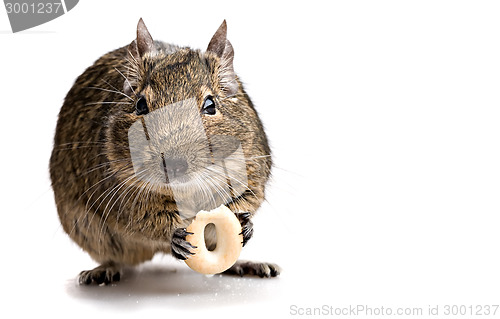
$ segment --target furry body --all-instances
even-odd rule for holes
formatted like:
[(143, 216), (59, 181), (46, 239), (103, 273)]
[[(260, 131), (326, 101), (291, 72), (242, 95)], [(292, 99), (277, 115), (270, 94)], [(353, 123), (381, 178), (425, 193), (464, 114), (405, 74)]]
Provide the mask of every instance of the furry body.
[[(138, 26), (137, 38), (129, 45), (110, 52), (101, 57), (78, 78), (66, 97), (59, 115), (50, 164), (50, 172), (56, 203), (61, 224), (70, 237), (101, 265), (93, 270), (81, 272), (80, 283), (107, 283), (118, 280), (122, 266), (132, 266), (151, 259), (155, 253), (170, 253), (180, 259), (188, 258), (190, 245), (185, 239), (184, 229), (191, 221), (179, 216), (178, 204), (182, 201), (194, 210), (199, 208), (195, 199), (221, 195), (222, 179), (216, 175), (204, 181), (198, 176), (210, 176), (215, 170), (207, 170), (203, 163), (209, 163), (209, 158), (203, 158), (196, 149), (199, 132), (190, 129), (190, 122), (181, 120), (163, 124), (173, 127), (162, 145), (161, 157), (182, 158), (186, 162), (185, 175), (192, 176), (199, 186), (179, 182), (178, 192), (173, 181), (163, 180), (156, 166), (138, 175), (131, 160), (131, 150), (127, 135), (132, 124), (142, 120), (138, 110), (139, 99), (147, 105), (147, 112), (152, 114), (159, 109), (189, 99), (201, 109), (208, 96), (214, 99), (216, 111), (215, 115), (199, 115), (206, 136), (231, 136), (241, 142), (248, 180), (243, 191), (224, 197), (219, 196), (218, 200), (229, 207), (239, 217), (242, 224), (246, 242), (252, 235), (251, 218), (264, 199), (264, 193), (271, 167), (270, 149), (260, 120), (246, 92), (232, 69), (233, 50), (226, 38), (225, 21), (214, 36), (206, 52), (153, 41), (141, 19)], [(278, 275), (277, 267), (269, 264), (253, 263), (241, 263), (234, 266), (230, 272), (241, 274)], [(145, 157), (159, 159), (160, 151), (154, 154), (140, 153)], [(207, 246), (215, 243), (207, 234)], [(165, 172), (169, 172), (163, 158)]]

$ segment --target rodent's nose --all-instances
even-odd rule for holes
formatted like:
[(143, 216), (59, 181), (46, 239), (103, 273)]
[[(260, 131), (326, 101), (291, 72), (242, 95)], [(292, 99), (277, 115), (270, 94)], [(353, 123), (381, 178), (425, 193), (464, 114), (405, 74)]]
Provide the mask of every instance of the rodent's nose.
[(164, 169), (169, 179), (181, 176), (185, 174), (188, 168), (188, 164), (186, 160), (185, 159), (175, 158), (164, 158), (163, 161)]

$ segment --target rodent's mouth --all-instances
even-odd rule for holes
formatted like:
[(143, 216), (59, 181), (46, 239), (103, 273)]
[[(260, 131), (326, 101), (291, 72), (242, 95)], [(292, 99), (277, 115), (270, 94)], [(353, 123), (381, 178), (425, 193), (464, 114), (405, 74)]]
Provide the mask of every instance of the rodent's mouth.
[(136, 167), (137, 184), (141, 192), (158, 194), (160, 199), (164, 197), (170, 202), (175, 202), (181, 218), (193, 217), (191, 213), (214, 208), (231, 201), (249, 189), (246, 165), (239, 157), (225, 159), (224, 161), (215, 159), (211, 164), (199, 156), (196, 161), (188, 161), (179, 156), (175, 157), (171, 156), (156, 157), (157, 161), (145, 162)]
[(185, 179), (189, 166), (186, 160), (181, 158), (166, 158), (163, 153), (161, 154), (163, 170), (165, 177), (165, 182), (168, 184), (173, 183), (181, 179)]
[(195, 184), (192, 178), (188, 175), (177, 176), (173, 177), (167, 173), (165, 173), (165, 180), (162, 184), (173, 187), (191, 187)]
[(176, 177), (173, 180), (165, 181), (160, 188), (164, 190), (175, 203), (180, 217), (183, 219), (192, 218), (198, 211), (205, 210), (210, 210), (227, 203), (231, 201), (234, 195), (226, 181), (206, 181), (214, 178), (214, 176), (209, 177), (199, 172)]

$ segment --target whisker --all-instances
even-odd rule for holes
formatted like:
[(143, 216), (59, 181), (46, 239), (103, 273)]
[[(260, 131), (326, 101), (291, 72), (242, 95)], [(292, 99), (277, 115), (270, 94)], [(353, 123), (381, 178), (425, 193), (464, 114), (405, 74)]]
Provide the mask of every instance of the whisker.
[[(108, 196), (118, 187), (125, 183), (130, 179), (133, 178), (133, 174), (126, 179), (122, 181), (116, 185), (112, 188), (105, 191), (93, 202), (91, 206), (87, 208), (87, 204), (85, 210), (88, 212), (92, 209), (97, 202), (98, 201), (104, 196), (104, 197), (100, 202), (98, 206), (94, 209), (94, 213), (89, 222), (89, 226), (99, 209)], [(88, 205), (88, 200), (87, 203)]]
[(98, 102), (88, 103), (84, 105), (87, 106), (92, 105), (105, 104), (123, 104), (132, 105), (132, 103), (130, 102), (114, 102), (108, 101), (104, 101), (102, 102)]
[[(127, 77), (125, 77), (121, 71), (120, 71), (115, 67), (113, 68), (124, 78), (127, 83), (131, 88), (133, 87), (131, 83), (130, 82)], [(136, 93), (133, 91), (132, 91), (136, 97), (137, 97)]]
[[(219, 179), (216, 175), (212, 174), (204, 174), (204, 179), (206, 182), (210, 182), (210, 184), (215, 188), (213, 188), (222, 200), (225, 202), (229, 201), (232, 197), (230, 193), (225, 189), (221, 185), (228, 186), (225, 180), (223, 180)], [(219, 183), (221, 184), (216, 183), (215, 181), (221, 182)]]
[(124, 96), (132, 101), (134, 101), (135, 100), (126, 94), (122, 92), (114, 90), (107, 89), (103, 88), (95, 87), (87, 87), (85, 88), (92, 89), (96, 89), (101, 90), (107, 92), (119, 94), (123, 96)]
[(96, 206), (95, 212), (99, 211), (100, 206), (102, 205), (104, 200), (110, 195), (112, 194), (112, 195), (107, 201), (107, 203), (102, 213), (100, 220), (101, 225), (98, 237), (100, 239), (102, 234), (103, 234), (106, 223), (108, 217), (111, 212), (111, 210), (108, 211), (108, 207), (116, 194), (118, 194), (121, 188), (125, 185), (132, 179), (136, 176), (132, 175), (127, 178), (114, 187), (111, 191), (107, 192), (107, 194), (105, 198), (101, 202), (97, 208)]
[[(126, 185), (125, 191), (126, 190), (131, 187), (133, 187), (134, 183), (127, 185), (128, 184), (126, 183), (122, 183), (122, 185), (113, 192), (113, 194), (108, 201), (107, 204), (104, 209), (103, 212), (102, 216), (104, 216), (104, 218), (102, 221), (102, 225), (100, 231), (101, 234), (104, 230), (104, 227), (109, 216), (117, 202), (124, 193), (124, 191), (120, 192), (121, 189)], [(140, 177), (141, 175), (145, 170), (142, 171), (135, 175)], [(114, 202), (113, 199), (118, 193), (118, 196)], [(135, 176), (131, 176), (127, 179), (131, 179)], [(114, 203), (109, 207), (112, 201)]]
[[(148, 177), (145, 181), (143, 176), (141, 179), (142, 183), (140, 185), (139, 190), (134, 197), (134, 200), (132, 201), (131, 208), (132, 211), (140, 211), (140, 209), (136, 209), (136, 206), (138, 202), (142, 202), (143, 198), (148, 195), (148, 189), (152, 188), (148, 184), (152, 183), (151, 182), (152, 176), (151, 172), (150, 172), (145, 176)], [(127, 227), (131, 227), (133, 221), (132, 219), (133, 215), (131, 213), (129, 216), (129, 220), (127, 224)]]
[(87, 208), (90, 200), (91, 200), (94, 194), (100, 189), (95, 186), (98, 186), (100, 184), (113, 177), (121, 171), (117, 171), (105, 177), (100, 180), (88, 188), (78, 197), (77, 201), (78, 201), (83, 198), (83, 196), (89, 192), (92, 188), (96, 187), (96, 189), (90, 195), (86, 203), (85, 208), (85, 213), (83, 214), (77, 219), (70, 232), (71, 233), (75, 230), (76, 224), (79, 224), (82, 220), (82, 218), (87, 217), (88, 213), (89, 212)]
[(201, 176), (195, 176), (195, 179), (200, 191), (201, 191), (202, 195), (203, 199), (202, 197), (203, 202), (208, 202), (211, 200), (213, 203), (213, 207), (217, 207), (217, 204), (212, 192), (210, 192), (211, 188), (204, 179), (201, 178)]

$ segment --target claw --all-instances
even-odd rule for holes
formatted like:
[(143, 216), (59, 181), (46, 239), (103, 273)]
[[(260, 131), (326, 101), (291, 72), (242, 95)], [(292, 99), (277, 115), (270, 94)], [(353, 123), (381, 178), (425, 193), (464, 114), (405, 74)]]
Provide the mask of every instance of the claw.
[(253, 224), (250, 219), (252, 213), (248, 212), (241, 212), (236, 214), (239, 220), (242, 227), (242, 232), (238, 235), (243, 235), (242, 247), (243, 246), (244, 247), (249, 240), (253, 235)]
[(280, 275), (281, 269), (278, 265), (271, 263), (262, 262), (264, 263), (257, 262), (245, 261), (237, 261), (232, 267), (223, 273), (232, 275), (241, 276), (257, 276), (263, 278), (267, 278), (276, 277)]
[(172, 255), (178, 259), (182, 260), (186, 260), (190, 256), (196, 254), (190, 250), (192, 248), (198, 248), (187, 241), (186, 240), (186, 235), (191, 235), (194, 233), (187, 232), (185, 228), (177, 228), (174, 233), (171, 242), (171, 249)]
[(180, 238), (186, 239), (184, 238), (188, 235), (192, 235), (195, 233), (189, 232), (185, 229), (187, 228), (179, 228), (175, 230), (174, 236), (182, 237)]
[(249, 212), (243, 212), (238, 214), (238, 218), (241, 220), (239, 221), (243, 220), (247, 220), (251, 217), (251, 213)]
[(101, 265), (91, 270), (82, 271), (79, 276), (79, 284), (84, 285), (94, 285), (92, 284), (100, 285), (102, 284), (107, 285), (119, 281), (121, 276), (121, 270), (119, 266), (114, 263), (110, 262)]

